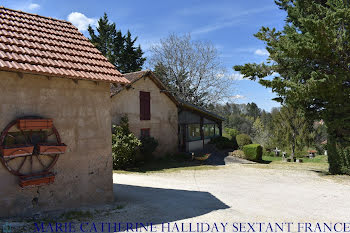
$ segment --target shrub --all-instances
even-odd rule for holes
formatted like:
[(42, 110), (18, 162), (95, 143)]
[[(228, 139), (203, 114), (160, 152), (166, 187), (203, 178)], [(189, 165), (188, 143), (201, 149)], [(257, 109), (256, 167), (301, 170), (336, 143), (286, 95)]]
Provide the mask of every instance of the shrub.
[(192, 155), (190, 153), (186, 152), (179, 152), (172, 154), (170, 157), (170, 158), (175, 160), (178, 161), (187, 161), (192, 159)]
[(144, 155), (146, 160), (151, 160), (153, 157), (153, 153), (156, 149), (158, 145), (158, 141), (154, 138), (149, 136), (143, 136), (145, 137), (141, 137), (141, 142), (140, 151), (142, 155)]
[(230, 155), (236, 157), (241, 158), (245, 158), (245, 155), (243, 151), (241, 150), (236, 150), (232, 152), (231, 151)]
[(257, 161), (261, 161), (262, 159), (262, 155), (263, 149), (261, 145), (259, 144), (251, 144), (243, 146), (243, 151), (245, 155), (245, 158), (249, 160)]
[(209, 143), (211, 144), (215, 144), (215, 146), (219, 149), (237, 149), (237, 143), (234, 141), (232, 141), (225, 137), (215, 137), (217, 138), (212, 138)]
[(275, 153), (273, 151), (263, 148), (263, 156), (274, 157), (275, 155)]
[(231, 140), (236, 140), (236, 137), (239, 133), (239, 131), (235, 129), (231, 128), (225, 128), (225, 132), (229, 135)]
[(220, 137), (215, 137), (210, 139), (209, 144), (215, 144), (219, 142), (225, 141), (229, 141), (229, 139), (225, 137), (219, 136)]
[(248, 145), (252, 143), (252, 141), (249, 135), (245, 134), (240, 134), (236, 136), (236, 140), (239, 147), (240, 148), (241, 148), (242, 150), (243, 146)]
[(341, 162), (339, 166), (340, 166), (340, 172), (341, 174), (345, 174), (350, 175), (350, 147), (345, 147), (337, 146), (336, 149), (337, 154), (338, 152), (339, 159)]
[(140, 139), (139, 141), (136, 136), (129, 131), (128, 118), (126, 117), (122, 117), (120, 126), (113, 125), (112, 144), (113, 169), (125, 169), (130, 167), (134, 165), (135, 161), (136, 151), (137, 153), (137, 147), (141, 145)]

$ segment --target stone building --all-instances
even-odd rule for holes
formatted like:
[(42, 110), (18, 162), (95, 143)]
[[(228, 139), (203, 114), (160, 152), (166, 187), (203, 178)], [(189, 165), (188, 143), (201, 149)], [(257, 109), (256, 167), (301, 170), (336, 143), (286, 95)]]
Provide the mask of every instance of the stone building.
[(151, 136), (158, 140), (159, 145), (158, 146), (155, 154), (162, 157), (168, 153), (176, 152), (178, 148), (178, 101), (168, 92), (166, 88), (154, 74), (148, 70), (125, 74), (124, 77), (131, 83), (124, 86), (118, 85), (111, 88), (112, 98), (112, 124), (119, 124), (121, 117), (125, 115), (128, 117), (130, 130), (138, 137), (145, 135)]
[(125, 84), (129, 83), (85, 37), (69, 22), (53, 19), (0, 7), (0, 129), (2, 133), (0, 137), (0, 178), (0, 217), (16, 215), (27, 215), (42, 211), (60, 209), (111, 202), (113, 198), (111, 143), (111, 118), (110, 83)]

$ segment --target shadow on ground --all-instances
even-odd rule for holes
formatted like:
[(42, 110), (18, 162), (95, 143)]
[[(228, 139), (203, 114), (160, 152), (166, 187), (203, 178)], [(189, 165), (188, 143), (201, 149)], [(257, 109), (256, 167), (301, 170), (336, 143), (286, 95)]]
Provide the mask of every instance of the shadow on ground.
[(206, 214), (216, 210), (225, 209), (230, 208), (214, 196), (208, 192), (194, 191), (180, 190), (135, 186), (118, 184), (114, 184), (115, 200), (117, 203), (125, 204), (125, 209), (126, 213), (122, 215), (120, 221), (134, 223), (136, 222), (158, 224), (175, 221), (191, 218)]
[(180, 153), (173, 155), (170, 157), (167, 156), (159, 159), (144, 162), (140, 162), (133, 168), (126, 169), (127, 171), (144, 173), (148, 172), (157, 171), (161, 171), (169, 169), (184, 168), (199, 167), (203, 165), (218, 166), (237, 163), (240, 164), (256, 164), (254, 163), (268, 164), (272, 161), (260, 161), (254, 162), (228, 155), (233, 150), (218, 150), (215, 146), (211, 144), (206, 144), (203, 151), (197, 152), (195, 153), (201, 154), (210, 153), (211, 155), (207, 160), (203, 161), (192, 160), (192, 156), (191, 153)]

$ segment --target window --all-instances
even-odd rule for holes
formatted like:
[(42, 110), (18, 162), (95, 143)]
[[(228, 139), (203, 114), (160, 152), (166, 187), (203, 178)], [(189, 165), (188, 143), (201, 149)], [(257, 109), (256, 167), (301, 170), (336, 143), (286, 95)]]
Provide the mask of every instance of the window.
[(200, 128), (200, 124), (189, 124), (188, 127), (188, 137), (189, 141), (200, 140), (201, 138)]
[(206, 124), (202, 127), (204, 127), (204, 137), (207, 139), (211, 138), (215, 136), (214, 131), (214, 126), (215, 128), (214, 124)]
[(146, 92), (140, 91), (140, 120), (150, 120), (151, 116), (150, 109), (150, 92)]
[(220, 136), (220, 131), (218, 125), (215, 125), (215, 136)]
[(141, 137), (150, 137), (150, 128), (143, 128), (145, 129), (141, 129)]

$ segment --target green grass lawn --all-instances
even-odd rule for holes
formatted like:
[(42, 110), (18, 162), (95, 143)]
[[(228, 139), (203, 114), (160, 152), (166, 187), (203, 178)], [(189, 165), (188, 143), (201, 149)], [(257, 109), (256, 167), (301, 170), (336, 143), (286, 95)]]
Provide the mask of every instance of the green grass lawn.
[[(317, 155), (316, 157), (311, 159), (309, 158), (302, 158), (303, 162), (306, 163), (323, 163), (327, 164), (327, 156), (325, 155)], [(278, 161), (282, 162), (282, 157), (269, 156), (265, 156), (264, 154), (263, 159), (265, 161), (274, 162), (278, 162)]]
[[(207, 170), (220, 169), (220, 166), (206, 165), (202, 162), (179, 156), (173, 156), (160, 159), (156, 159), (151, 161), (140, 162), (132, 168), (125, 170), (115, 170), (114, 173), (143, 173), (166, 172), (178, 172), (184, 170)], [(311, 170), (319, 172), (326, 173), (328, 170), (327, 156), (319, 155), (312, 159), (307, 158), (303, 158), (303, 163), (283, 162), (281, 157), (267, 156), (263, 156), (263, 161), (254, 165), (258, 168), (285, 169), (307, 170)]]
[(260, 164), (255, 164), (258, 168), (275, 169), (297, 170), (299, 170), (312, 171), (324, 174), (328, 174), (328, 167), (327, 156), (323, 155), (319, 155), (312, 159), (307, 158), (303, 158), (302, 157), (303, 161), (302, 163), (288, 162), (284, 162), (281, 157), (267, 156), (263, 156), (263, 162)]

